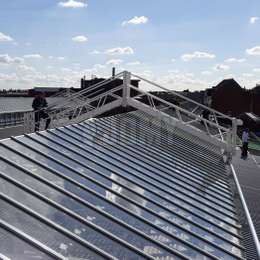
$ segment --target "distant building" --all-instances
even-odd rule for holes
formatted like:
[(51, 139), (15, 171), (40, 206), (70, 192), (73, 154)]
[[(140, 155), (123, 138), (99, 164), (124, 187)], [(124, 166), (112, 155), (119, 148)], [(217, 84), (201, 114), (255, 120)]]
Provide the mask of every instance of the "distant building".
[(47, 97), (57, 94), (62, 91), (63, 91), (68, 88), (63, 88), (47, 87), (36, 87), (32, 89), (29, 89), (28, 92), (28, 96), (33, 97), (39, 93), (41, 93), (39, 92), (45, 93), (46, 97)]
[[(102, 82), (106, 80), (105, 78), (96, 78), (87, 80), (84, 78), (82, 78), (81, 81), (81, 89), (89, 89), (86, 94), (89, 98), (99, 95), (105, 92), (115, 88), (123, 84), (123, 80), (121, 79), (116, 79), (111, 82), (106, 83), (106, 84), (99, 87), (94, 87), (94, 85), (95, 85)], [(132, 85), (137, 88), (139, 87), (139, 80), (131, 80), (131, 85)]]
[(252, 89), (252, 91), (255, 95), (256, 94), (260, 95), (260, 84), (257, 84), (255, 88)]
[(204, 99), (204, 103), (211, 103), (211, 107), (225, 114), (228, 114), (232, 116), (237, 116), (245, 112), (251, 112), (257, 115), (260, 115), (260, 95), (259, 86), (251, 90), (247, 90), (243, 88), (233, 79), (226, 79), (221, 82), (216, 86), (211, 89), (206, 90), (206, 93)]
[(0, 96), (3, 97), (27, 97), (28, 95), (28, 90), (24, 89), (8, 89), (10, 90), (2, 89), (4, 90), (0, 90)]
[(260, 117), (252, 113), (243, 113), (237, 117), (243, 121), (243, 127), (249, 128), (251, 130), (249, 131), (260, 132)]
[(204, 91), (196, 91), (192, 92), (187, 89), (188, 90), (184, 90), (184, 91), (180, 93), (191, 99), (199, 103), (203, 103), (204, 97)]

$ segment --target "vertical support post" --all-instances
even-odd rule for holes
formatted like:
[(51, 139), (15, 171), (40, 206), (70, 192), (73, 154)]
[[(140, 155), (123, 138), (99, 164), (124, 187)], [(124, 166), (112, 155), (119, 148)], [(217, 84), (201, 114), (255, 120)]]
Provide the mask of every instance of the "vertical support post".
[(67, 88), (65, 93), (65, 97), (69, 97), (70, 95), (70, 88)]
[(232, 118), (232, 153), (235, 154), (236, 150), (237, 132), (237, 124), (238, 126), (237, 120), (236, 118)]
[(34, 132), (35, 122), (35, 118), (34, 120), (35, 114), (34, 112), (25, 112), (24, 115), (24, 133), (30, 133)]
[(227, 156), (229, 161), (232, 159), (232, 155), (235, 155), (236, 151), (236, 147), (237, 129), (237, 124), (238, 126), (237, 120), (236, 118), (232, 118), (232, 125), (228, 132), (227, 133), (227, 138), (226, 143), (227, 147), (225, 152)]
[(131, 77), (131, 73), (127, 71), (124, 71), (123, 74), (123, 86), (122, 101), (122, 105), (123, 107), (127, 107), (128, 103), (128, 99), (130, 96), (130, 91)]
[(232, 157), (232, 129), (230, 128), (228, 132), (226, 134), (226, 147), (224, 153), (226, 155), (227, 159), (227, 163), (229, 163), (231, 161)]

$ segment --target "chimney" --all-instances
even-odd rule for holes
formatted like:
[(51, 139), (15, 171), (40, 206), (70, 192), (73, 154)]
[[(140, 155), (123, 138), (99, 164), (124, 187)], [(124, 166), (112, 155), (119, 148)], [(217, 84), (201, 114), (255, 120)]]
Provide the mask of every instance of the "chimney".
[(84, 78), (81, 78), (81, 89), (84, 89), (85, 85), (85, 81)]
[(112, 77), (115, 77), (115, 67), (113, 67), (112, 70)]

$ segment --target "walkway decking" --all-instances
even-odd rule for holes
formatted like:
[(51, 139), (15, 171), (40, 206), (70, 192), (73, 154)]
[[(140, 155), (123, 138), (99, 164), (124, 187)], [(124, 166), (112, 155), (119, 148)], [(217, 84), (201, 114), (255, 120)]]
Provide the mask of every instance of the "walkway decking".
[[(251, 216), (259, 239), (260, 239), (260, 156), (255, 156), (250, 154), (247, 160), (240, 159), (241, 152), (238, 150), (236, 155), (233, 159), (233, 164), (240, 184)], [(252, 254), (251, 259), (257, 259)], [(250, 244), (250, 238), (248, 243)], [(254, 247), (251, 244), (250, 246)]]

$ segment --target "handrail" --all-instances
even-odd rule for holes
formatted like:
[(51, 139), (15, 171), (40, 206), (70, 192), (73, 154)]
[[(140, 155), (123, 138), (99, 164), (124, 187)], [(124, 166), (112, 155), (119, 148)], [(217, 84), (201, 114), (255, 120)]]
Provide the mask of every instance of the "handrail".
[[(158, 84), (139, 76), (131, 73), (130, 72), (126, 72), (124, 73), (129, 73), (131, 78), (131, 75), (136, 78), (146, 82), (158, 88), (174, 95), (181, 98), (186, 101), (196, 105), (213, 114), (215, 118), (220, 117), (227, 119), (231, 122), (231, 128), (228, 129), (223, 127), (216, 120), (216, 124), (214, 124), (210, 121), (203, 117), (201, 119), (202, 123), (203, 122), (208, 133), (210, 135), (214, 138), (210, 133), (207, 128), (209, 128), (207, 124), (215, 126), (219, 130), (223, 129), (223, 128), (227, 130), (227, 135), (226, 140), (221, 139), (223, 138), (222, 133), (218, 133), (220, 134), (221, 141), (226, 143), (227, 147), (225, 151), (226, 153), (230, 155), (235, 152), (236, 142), (236, 138), (237, 126), (241, 124), (240, 123), (239, 120), (233, 117), (233, 118), (222, 113), (216, 110), (199, 103), (183, 95), (178, 93), (173, 90), (170, 90)], [(178, 111), (182, 111), (180, 107), (178, 105), (176, 109)], [(192, 113), (195, 118), (195, 114), (191, 112), (191, 115)], [(182, 121), (181, 117), (179, 120)], [(197, 129), (199, 129), (198, 126)], [(146, 95), (148, 94), (147, 92)]]
[(32, 110), (21, 110), (17, 111), (6, 111), (0, 112), (0, 127), (1, 129), (6, 127), (10, 127), (14, 126), (21, 125), (24, 123), (24, 115), (28, 113), (32, 113)]
[[(79, 104), (81, 105), (77, 107), (83, 107), (88, 105), (89, 107), (94, 108), (93, 106), (89, 105), (89, 103), (91, 103), (101, 98), (111, 94), (112, 93), (118, 91), (122, 89), (122, 85), (120, 85), (108, 91), (103, 93), (101, 93), (98, 95), (94, 97), (87, 100), (86, 101), (85, 103)], [(74, 110), (74, 108), (71, 108), (71, 110)]]
[(148, 83), (162, 89), (175, 95), (186, 100), (199, 106), (212, 112), (222, 116), (223, 117), (232, 121), (232, 117), (230, 117), (214, 109), (208, 107), (193, 100), (173, 90), (168, 89), (160, 85), (149, 80), (143, 78), (132, 73), (130, 74), (133, 75), (135, 77), (147, 82)]
[(31, 112), (34, 110), (30, 109), (32, 110), (23, 110), (9, 111), (2, 111), (0, 112), (0, 116), (6, 114), (11, 114), (22, 113)]
[(69, 94), (75, 93), (75, 91), (74, 91), (70, 88), (65, 88), (67, 89), (63, 89), (63, 90), (56, 93), (50, 96), (51, 98), (64, 97), (66, 97), (62, 95), (66, 94), (64, 95)]
[(260, 243), (255, 229), (254, 224), (251, 217), (250, 213), (245, 200), (242, 190), (237, 177), (236, 174), (235, 170), (232, 164), (232, 162), (230, 165), (233, 176), (235, 181), (236, 187), (238, 191), (241, 202), (244, 210), (249, 227), (250, 231), (252, 235), (253, 239), (255, 245), (258, 258), (260, 259)]
[[(96, 84), (95, 84), (89, 88), (85, 89), (82, 90), (73, 94), (67, 98), (64, 99), (63, 102), (58, 102), (54, 103), (47, 109), (52, 108), (58, 105), (64, 105), (68, 104), (75, 98), (80, 97), (84, 94), (86, 94), (98, 88), (103, 85), (107, 84), (115, 79), (120, 77), (124, 75), (122, 74), (125, 72), (121, 72), (116, 75), (111, 77), (110, 78), (103, 81), (99, 82)], [(83, 98), (86, 98), (87, 100), (87, 96)]]
[[(121, 72), (117, 74), (116, 75), (109, 78), (96, 84), (91, 86), (90, 88), (84, 89), (81, 93), (82, 95), (82, 93), (85, 94), (96, 89), (96, 88), (101, 86), (105, 84), (114, 80), (115, 79), (122, 77), (124, 72)], [(77, 92), (79, 93), (81, 92)]]
[(154, 94), (147, 93), (139, 89), (132, 85), (130, 87), (133, 89), (137, 90), (137, 91), (142, 93), (148, 96), (148, 97), (152, 97), (152, 98), (162, 102), (166, 104), (170, 107), (176, 108), (175, 109), (187, 114), (188, 115), (200, 120), (209, 124), (210, 125), (214, 126), (224, 131), (229, 131), (230, 129), (224, 127), (206, 119), (187, 110), (176, 105), (158, 97), (153, 95)]
[[(115, 94), (114, 93), (123, 89), (123, 84), (109, 90), (89, 99), (86, 99), (83, 103), (76, 106), (70, 107), (66, 109), (59, 111), (59, 108), (57, 108), (58, 111), (55, 115), (55, 108), (50, 114), (49, 112), (49, 117), (43, 120), (45, 123), (47, 119), (51, 119), (52, 123), (56, 118), (61, 119), (67, 116), (69, 115), (67, 114), (73, 113), (77, 111), (77, 116), (74, 118), (73, 116), (70, 120), (71, 123), (78, 119), (83, 118), (81, 117), (85, 114), (81, 114), (78, 109), (82, 110), (83, 108), (87, 108), (86, 115), (90, 112), (96, 109), (97, 110), (101, 108), (107, 106), (102, 98), (106, 98), (108, 96), (114, 97), (115, 99), (120, 100), (121, 97)], [(33, 128), (34, 122), (30, 120), (28, 128)], [(99, 102), (96, 106), (92, 106), (91, 103), (97, 101)], [(54, 126), (56, 127), (58, 126), (62, 126), (58, 124)], [(111, 110), (113, 108), (112, 104), (111, 106)], [(67, 123), (68, 122), (64, 123), (67, 124)]]

